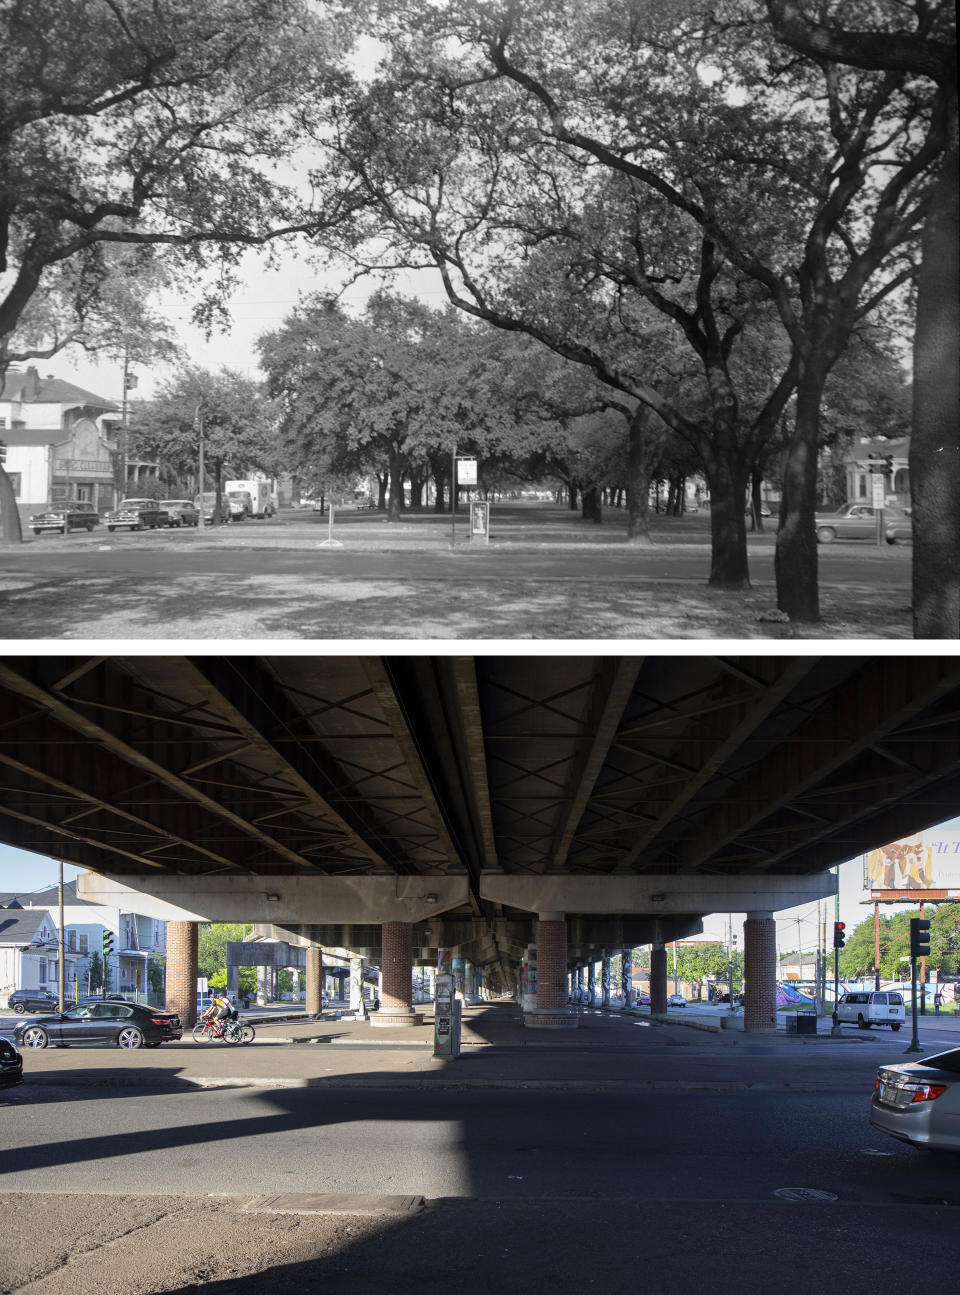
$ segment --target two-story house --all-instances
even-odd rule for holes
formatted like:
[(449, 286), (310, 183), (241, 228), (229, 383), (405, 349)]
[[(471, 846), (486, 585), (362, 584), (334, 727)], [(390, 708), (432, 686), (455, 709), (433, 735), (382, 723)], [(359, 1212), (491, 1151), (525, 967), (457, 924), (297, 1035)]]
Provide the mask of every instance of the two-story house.
[[(146, 1002), (151, 992), (151, 964), (160, 967), (165, 956), (166, 923), (131, 911), (94, 903), (78, 898), (74, 881), (64, 884), (65, 969), (67, 997), (82, 996), (90, 991), (88, 974), (93, 953), (102, 954), (104, 931), (113, 934), (112, 951), (107, 958), (108, 990)], [(58, 891), (56, 886), (18, 898), (27, 913), (44, 911), (55, 915), (58, 911)], [(158, 990), (152, 992), (154, 1001), (162, 1002), (162, 992)], [(18, 987), (33, 987), (40, 981)], [(0, 905), (6, 898), (0, 894)]]
[[(56, 995), (58, 987), (59, 930), (54, 913), (43, 907), (27, 908), (18, 906), (14, 896), (0, 896), (0, 1005), (6, 1005), (7, 995), (14, 989), (44, 989)], [(68, 952), (65, 961), (67, 997), (73, 997), (73, 987), (82, 969), (82, 961)], [(11, 901), (14, 907), (6, 907)]]
[(158, 465), (130, 457), (123, 439), (121, 405), (50, 374), (43, 378), (32, 365), (24, 371), (11, 367), (0, 386), (0, 439), (7, 445), (6, 470), (12, 480), (22, 521), (53, 502), (76, 499), (91, 502), (100, 513), (113, 507), (123, 495), (138, 495), (158, 477)]

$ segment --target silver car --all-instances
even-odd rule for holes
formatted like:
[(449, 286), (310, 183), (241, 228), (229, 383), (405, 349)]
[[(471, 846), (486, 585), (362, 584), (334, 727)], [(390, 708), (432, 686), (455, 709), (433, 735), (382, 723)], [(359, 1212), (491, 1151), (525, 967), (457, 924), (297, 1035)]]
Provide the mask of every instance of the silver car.
[(890, 1135), (918, 1147), (949, 1151), (960, 1151), (960, 1047), (917, 1060), (879, 1068), (870, 1113), (870, 1124)]

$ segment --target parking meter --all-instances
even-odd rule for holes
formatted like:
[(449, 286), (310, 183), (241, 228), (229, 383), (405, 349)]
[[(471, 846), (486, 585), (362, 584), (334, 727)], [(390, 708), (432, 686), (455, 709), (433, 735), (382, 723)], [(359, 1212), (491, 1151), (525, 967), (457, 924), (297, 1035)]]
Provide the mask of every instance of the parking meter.
[(456, 996), (454, 975), (447, 973), (443, 973), (436, 976), (435, 1011), (434, 1055), (453, 1058), (460, 1056), (461, 1036), (461, 1003)]

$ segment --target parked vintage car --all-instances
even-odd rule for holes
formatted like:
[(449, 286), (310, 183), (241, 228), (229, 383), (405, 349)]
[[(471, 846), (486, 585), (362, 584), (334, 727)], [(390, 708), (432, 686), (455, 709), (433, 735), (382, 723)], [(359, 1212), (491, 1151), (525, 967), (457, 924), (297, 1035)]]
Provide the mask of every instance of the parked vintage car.
[(136, 498), (123, 500), (119, 506), (106, 515), (105, 522), (110, 532), (123, 528), (140, 531), (169, 525), (169, 515), (162, 504), (152, 499)]
[(161, 501), (161, 505), (167, 512), (169, 519), (168, 523), (171, 527), (194, 526), (199, 526), (200, 516), (199, 508), (190, 499), (172, 499)]
[(55, 531), (65, 535), (72, 530), (86, 529), (89, 533), (100, 523), (100, 517), (91, 501), (68, 501), (51, 505), (50, 509), (30, 517), (30, 525), (35, 535), (39, 535), (44, 531)]
[[(817, 539), (820, 544), (830, 543), (838, 539), (875, 539), (877, 526), (875, 510), (872, 505), (861, 503), (847, 503), (834, 513), (826, 514), (816, 514), (815, 519)], [(901, 526), (905, 520), (909, 527), (909, 518), (902, 508), (888, 504), (884, 509), (884, 530), (888, 543), (895, 542), (890, 537), (890, 528)]]

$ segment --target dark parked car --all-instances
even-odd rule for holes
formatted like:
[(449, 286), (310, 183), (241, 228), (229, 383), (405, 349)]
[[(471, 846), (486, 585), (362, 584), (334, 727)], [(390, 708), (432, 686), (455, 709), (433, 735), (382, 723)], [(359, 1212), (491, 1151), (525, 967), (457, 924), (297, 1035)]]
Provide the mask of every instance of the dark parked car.
[(39, 1048), (77, 1044), (110, 1044), (125, 1048), (154, 1047), (168, 1040), (182, 1038), (180, 1017), (174, 1013), (162, 1013), (138, 1004), (99, 1000), (74, 1007), (62, 1014), (43, 1016), (19, 1023), (14, 1030), (14, 1042), (23, 1047)]
[(172, 499), (162, 501), (162, 507), (166, 510), (169, 520), (170, 527), (199, 526), (200, 516), (198, 507), (189, 499)]
[(22, 1014), (26, 1011), (44, 1011), (55, 1010), (59, 1005), (59, 997), (44, 990), (30, 990), (18, 989), (9, 994), (8, 1005), (16, 1012)]
[(166, 510), (158, 501), (150, 499), (125, 499), (113, 510), (107, 513), (105, 520), (108, 531), (113, 532), (119, 528), (141, 531), (145, 529), (153, 529), (169, 526), (170, 517)]
[(22, 1057), (10, 1043), (4, 1039), (0, 1039), (0, 1086), (10, 1086), (23, 1081), (23, 1064)]
[(62, 503), (54, 504), (46, 511), (31, 516), (30, 525), (35, 534), (40, 535), (44, 530), (57, 531), (65, 535), (72, 530), (84, 529), (90, 532), (99, 524), (100, 518), (91, 501), (69, 501)]

